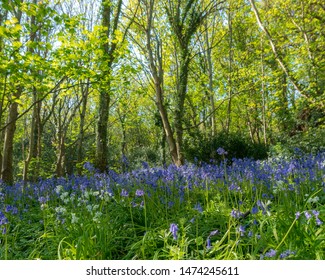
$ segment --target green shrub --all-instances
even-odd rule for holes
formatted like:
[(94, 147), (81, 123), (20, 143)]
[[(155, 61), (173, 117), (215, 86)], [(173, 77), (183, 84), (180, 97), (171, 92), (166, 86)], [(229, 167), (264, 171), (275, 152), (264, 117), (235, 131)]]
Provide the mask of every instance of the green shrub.
[(230, 160), (234, 158), (242, 158), (265, 159), (268, 154), (268, 147), (261, 143), (252, 143), (250, 139), (241, 135), (237, 133), (230, 133), (220, 132), (215, 137), (211, 138), (204, 137), (202, 134), (193, 135), (189, 138), (185, 140), (185, 156), (187, 160), (192, 161), (199, 161), (208, 162), (212, 160), (218, 161), (223, 160), (223, 156), (222, 156), (217, 153), (217, 149), (221, 147), (227, 152), (226, 158)]

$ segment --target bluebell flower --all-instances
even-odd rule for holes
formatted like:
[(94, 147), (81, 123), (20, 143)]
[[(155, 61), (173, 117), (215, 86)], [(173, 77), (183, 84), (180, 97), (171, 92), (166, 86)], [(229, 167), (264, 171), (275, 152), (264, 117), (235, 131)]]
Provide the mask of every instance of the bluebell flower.
[(4, 214), (0, 211), (0, 225), (3, 225), (8, 224), (8, 220)]
[(135, 195), (139, 197), (144, 196), (144, 191), (140, 189), (137, 189)]
[(251, 211), (252, 214), (257, 214), (259, 210), (257, 206), (254, 206)]
[(317, 216), (316, 218), (316, 224), (319, 226), (323, 224), (323, 223)]
[(194, 207), (194, 209), (198, 211), (200, 213), (204, 212), (203, 211), (203, 210), (200, 203), (198, 201)]
[(94, 172), (95, 170), (94, 166), (89, 162), (85, 162), (83, 166), (84, 168), (90, 172)]
[(8, 204), (5, 208), (5, 212), (10, 213), (14, 215), (15, 215), (19, 212), (18, 211), (17, 207), (9, 205)]
[(317, 217), (318, 219), (319, 213), (320, 212), (316, 210), (312, 210), (312, 212), (316, 219)]
[(239, 192), (241, 189), (239, 186), (233, 183), (227, 188), (231, 191), (234, 191)]
[(220, 147), (217, 149), (217, 153), (220, 155), (227, 155), (228, 153), (223, 149), (225, 148)]
[(298, 220), (301, 214), (299, 211), (295, 213), (295, 218)]
[(307, 211), (304, 212), (304, 213), (307, 220), (311, 219), (312, 217), (312, 215)]
[(177, 240), (177, 236), (178, 228), (177, 224), (173, 223), (170, 225), (170, 232), (172, 233), (174, 241), (175, 240)]
[(265, 252), (265, 257), (271, 258), (275, 257), (275, 256), (277, 252), (276, 250), (272, 249), (270, 249), (266, 254)]
[(211, 243), (211, 241), (209, 237), (207, 239), (207, 243), (206, 247), (208, 250), (212, 248)]
[(283, 252), (282, 252), (279, 257), (281, 258), (279, 259), (284, 259), (291, 255), (295, 255), (297, 253), (295, 251), (287, 250)]
[(240, 225), (237, 229), (237, 231), (241, 234), (239, 235), (244, 236), (244, 234), (246, 231), (244, 226), (242, 225)]
[(39, 197), (38, 201), (42, 204), (46, 204), (49, 200), (49, 198), (47, 197), (40, 196), (42, 197)]
[(127, 193), (129, 192), (124, 189), (122, 189), (121, 194), (122, 197), (128, 197), (129, 194)]
[(215, 231), (211, 231), (209, 235), (209, 237), (216, 235), (219, 233), (219, 230), (213, 230)]
[(230, 213), (231, 217), (232, 217), (236, 219), (237, 219), (241, 218), (243, 214), (238, 210), (234, 209), (231, 211), (231, 215)]

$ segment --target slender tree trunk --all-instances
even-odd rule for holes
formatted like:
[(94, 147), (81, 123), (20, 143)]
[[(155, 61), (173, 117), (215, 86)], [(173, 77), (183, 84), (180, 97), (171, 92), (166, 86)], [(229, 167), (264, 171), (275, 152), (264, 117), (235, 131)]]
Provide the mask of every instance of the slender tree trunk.
[(213, 73), (212, 54), (212, 47), (209, 41), (208, 31), (207, 20), (206, 22), (206, 27), (205, 25), (206, 30), (205, 35), (206, 44), (207, 52), (206, 51), (207, 58), (208, 68), (209, 86), (208, 84), (209, 96), (210, 104), (212, 113), (210, 118), (211, 120), (211, 136), (214, 137), (216, 132), (216, 127), (215, 108), (214, 90), (213, 87)]
[(82, 164), (83, 157), (83, 153), (84, 129), (86, 112), (88, 100), (89, 88), (89, 84), (88, 82), (85, 89), (81, 88), (83, 101), (82, 102), (82, 106), (80, 114), (79, 133), (78, 137), (77, 150), (77, 162), (79, 165), (78, 169), (78, 173), (80, 176), (82, 172), (82, 168), (80, 166), (81, 162)]
[[(36, 159), (37, 155), (38, 134), (37, 136), (38, 131), (39, 111), (38, 113), (39, 104), (35, 103), (37, 102), (37, 92), (35, 88), (33, 90), (33, 103), (37, 104), (33, 107), (33, 109), (30, 130), (29, 145), (28, 154), (26, 159), (24, 163), (23, 174), (23, 180), (26, 182), (28, 179), (29, 166), (32, 159)], [(37, 36), (35, 29), (36, 19), (35, 15), (32, 15), (30, 21), (30, 26), (31, 30), (30, 35), (30, 41), (35, 43), (36, 39), (36, 34)], [(34, 47), (29, 47), (27, 51), (32, 54), (36, 53)], [(32, 178), (34, 181), (35, 177), (35, 170), (33, 170), (33, 174)], [(37, 0), (33, 0), (33, 4), (37, 5)], [(34, 74), (36, 73), (31, 73)]]
[(267, 145), (267, 131), (266, 112), (266, 99), (265, 80), (265, 70), (264, 63), (263, 42), (263, 38), (261, 38), (261, 51), (262, 49), (261, 56), (261, 75), (262, 73), (261, 82), (262, 100), (262, 124), (263, 136), (264, 144)]
[[(103, 17), (102, 21), (102, 25), (107, 28), (106, 31), (107, 42), (102, 46), (104, 52), (103, 63), (104, 70), (103, 71), (103, 81), (105, 81), (103, 87), (100, 91), (99, 96), (99, 106), (98, 113), (96, 151), (96, 166), (101, 173), (107, 171), (108, 165), (108, 122), (110, 102), (111, 86), (111, 77), (113, 61), (115, 60), (116, 55), (117, 40), (114, 40), (116, 35), (121, 14), (122, 0), (118, 0), (114, 10), (112, 3), (106, 0), (102, 0), (102, 13)], [(113, 10), (115, 11), (112, 19), (111, 17)]]
[[(106, 172), (108, 165), (108, 120), (109, 116), (110, 98), (110, 93), (106, 90), (100, 91), (99, 108), (98, 113), (99, 115), (97, 127), (97, 134), (96, 157), (96, 166), (100, 172)], [(107, 84), (107, 88), (109, 87)]]
[(1, 178), (6, 184), (13, 185), (13, 144), (16, 127), (16, 120), (18, 116), (18, 104), (14, 100), (20, 98), (23, 88), (19, 87), (16, 92), (13, 96), (12, 102), (9, 108), (8, 125), (5, 130), (5, 134), (3, 150), (2, 167), (1, 174)]
[(157, 46), (157, 54), (158, 70), (154, 60), (153, 49), (151, 41), (152, 39), (152, 33), (153, 17), (154, 1), (150, 0), (149, 5), (147, 2), (147, 18), (146, 35), (148, 58), (149, 64), (153, 79), (155, 91), (156, 99), (156, 103), (162, 122), (164, 131), (169, 148), (170, 153), (173, 163), (177, 165), (179, 156), (176, 144), (166, 108), (164, 104), (163, 83), (163, 69), (162, 62), (161, 45), (159, 41), (156, 42)]
[(227, 84), (228, 90), (228, 98), (227, 115), (226, 132), (229, 133), (231, 124), (232, 97), (233, 93), (233, 87), (232, 89), (233, 84), (232, 80), (233, 72), (232, 74), (233, 68), (233, 38), (232, 21), (232, 17), (231, 4), (230, 2), (228, 9), (228, 19), (229, 39), (229, 55), (228, 60), (229, 58), (228, 72), (229, 70), (228, 76), (228, 80)]
[[(30, 129), (29, 146), (27, 158), (25, 159), (23, 171), (23, 179), (26, 183), (28, 179), (29, 164), (30, 165), (31, 160), (37, 156), (37, 132), (38, 132), (36, 123), (37, 119), (37, 106), (34, 106), (31, 120)], [(33, 96), (33, 102), (35, 102), (37, 97), (36, 92), (34, 89)]]
[(61, 177), (64, 176), (65, 172), (65, 135), (61, 132), (59, 136), (58, 134), (59, 139), (57, 151), (57, 157), (56, 168), (55, 172), (57, 177)]

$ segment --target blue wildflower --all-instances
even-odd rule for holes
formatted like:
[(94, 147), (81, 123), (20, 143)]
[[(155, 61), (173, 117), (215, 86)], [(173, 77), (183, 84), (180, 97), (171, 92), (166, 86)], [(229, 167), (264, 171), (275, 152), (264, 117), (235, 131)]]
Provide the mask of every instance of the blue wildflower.
[(279, 257), (281, 258), (279, 259), (284, 259), (290, 256), (290, 255), (294, 255), (297, 253), (295, 251), (287, 250), (283, 252), (282, 252)]
[(212, 248), (211, 243), (211, 241), (209, 237), (207, 239), (207, 243), (206, 247), (208, 250)]
[(295, 213), (295, 218), (298, 220), (301, 214), (299, 211)]
[(316, 218), (316, 224), (319, 226), (323, 224), (323, 223), (317, 216)]
[(265, 257), (271, 258), (275, 257), (275, 256), (277, 252), (276, 250), (272, 249), (270, 249), (266, 254), (265, 252)]
[(122, 189), (121, 194), (122, 197), (128, 197), (129, 194), (128, 193), (125, 189)]
[(139, 197), (144, 196), (144, 191), (140, 189), (137, 189), (135, 195)]
[(241, 234), (239, 235), (244, 236), (244, 234), (246, 231), (244, 226), (242, 225), (240, 225), (237, 229), (237, 231)]
[(90, 172), (94, 172), (95, 170), (94, 166), (89, 162), (85, 162), (83, 166), (84, 168)]
[(304, 213), (307, 220), (311, 219), (312, 217), (312, 215), (307, 211), (304, 212)]
[(177, 236), (178, 228), (177, 224), (173, 223), (170, 225), (170, 232), (172, 233), (174, 241), (175, 240), (177, 240)]
[(232, 217), (236, 219), (237, 219), (241, 218), (243, 214), (238, 210), (234, 209), (231, 211), (231, 215), (230, 213), (231, 217)]
[(8, 224), (8, 220), (4, 214), (0, 211), (0, 225), (3, 225)]
[(317, 217), (318, 219), (319, 213), (320, 212), (316, 210), (312, 210), (312, 212), (316, 219)]
[(49, 200), (50, 199), (42, 196), (40, 197), (39, 197), (38, 201), (42, 204), (46, 204)]
[(217, 149), (217, 153), (220, 155), (227, 155), (228, 153), (223, 149), (225, 148), (220, 147)]
[(220, 232), (217, 230), (213, 230), (215, 231), (211, 231), (209, 235), (209, 237), (213, 236), (218, 234)]
[(254, 206), (251, 211), (252, 214), (257, 214), (259, 210), (257, 206)]

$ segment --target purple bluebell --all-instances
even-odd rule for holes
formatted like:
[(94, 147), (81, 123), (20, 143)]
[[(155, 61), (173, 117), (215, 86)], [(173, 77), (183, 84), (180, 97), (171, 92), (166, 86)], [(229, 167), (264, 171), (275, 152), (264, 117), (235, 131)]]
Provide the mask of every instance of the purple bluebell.
[(47, 197), (40, 196), (42, 197), (39, 197), (38, 201), (42, 204), (46, 204), (49, 200), (49, 198)]
[(217, 153), (220, 155), (227, 155), (228, 154), (225, 150), (224, 148), (220, 147), (217, 149)]
[(241, 236), (245, 236), (244, 235), (246, 231), (244, 226), (242, 225), (240, 225), (237, 229), (237, 230), (240, 234)]
[(231, 215), (230, 213), (231, 217), (232, 217), (236, 219), (237, 219), (241, 218), (243, 214), (238, 210), (234, 209), (231, 211)]
[(253, 215), (258, 213), (259, 210), (257, 206), (254, 206), (251, 211), (251, 212)]
[(172, 233), (174, 241), (175, 240), (177, 240), (177, 236), (178, 228), (177, 224), (173, 223), (170, 225), (170, 232)]
[(94, 172), (95, 170), (94, 166), (89, 162), (85, 162), (83, 166), (84, 168), (90, 172)]
[(272, 249), (270, 249), (266, 254), (265, 252), (265, 257), (271, 258), (275, 257), (275, 256), (277, 252), (276, 250)]
[(123, 197), (128, 197), (128, 195), (129, 195), (127, 190), (123, 189), (122, 188), (121, 195)]
[(301, 214), (299, 211), (295, 213), (295, 218), (298, 220)]
[(18, 208), (14, 206), (10, 205), (7, 205), (5, 208), (5, 212), (10, 213), (13, 215), (16, 215), (18, 212)]
[(4, 212), (3, 214), (0, 210), (0, 225), (3, 225), (8, 224), (8, 220), (4, 214)]
[(136, 196), (139, 197), (144, 196), (144, 191), (140, 189), (137, 189), (135, 193)]
[(216, 235), (219, 233), (219, 230), (213, 230), (215, 231), (211, 231), (209, 235), (209, 237)]
[(304, 213), (307, 220), (311, 219), (312, 217), (312, 215), (307, 211), (304, 212)]
[(296, 253), (295, 251), (287, 250), (283, 252), (282, 252), (279, 257), (280, 259), (284, 259), (292, 255), (295, 255)]
[(212, 248), (211, 243), (211, 241), (209, 237), (207, 239), (207, 243), (206, 247), (208, 250)]
[(241, 191), (241, 188), (237, 185), (233, 183), (228, 187), (229, 191), (234, 191), (238, 192)]
[(323, 224), (323, 223), (317, 216), (316, 218), (316, 224), (319, 226)]
[(317, 217), (318, 219), (319, 213), (320, 212), (316, 210), (312, 210), (312, 212), (316, 219)]

